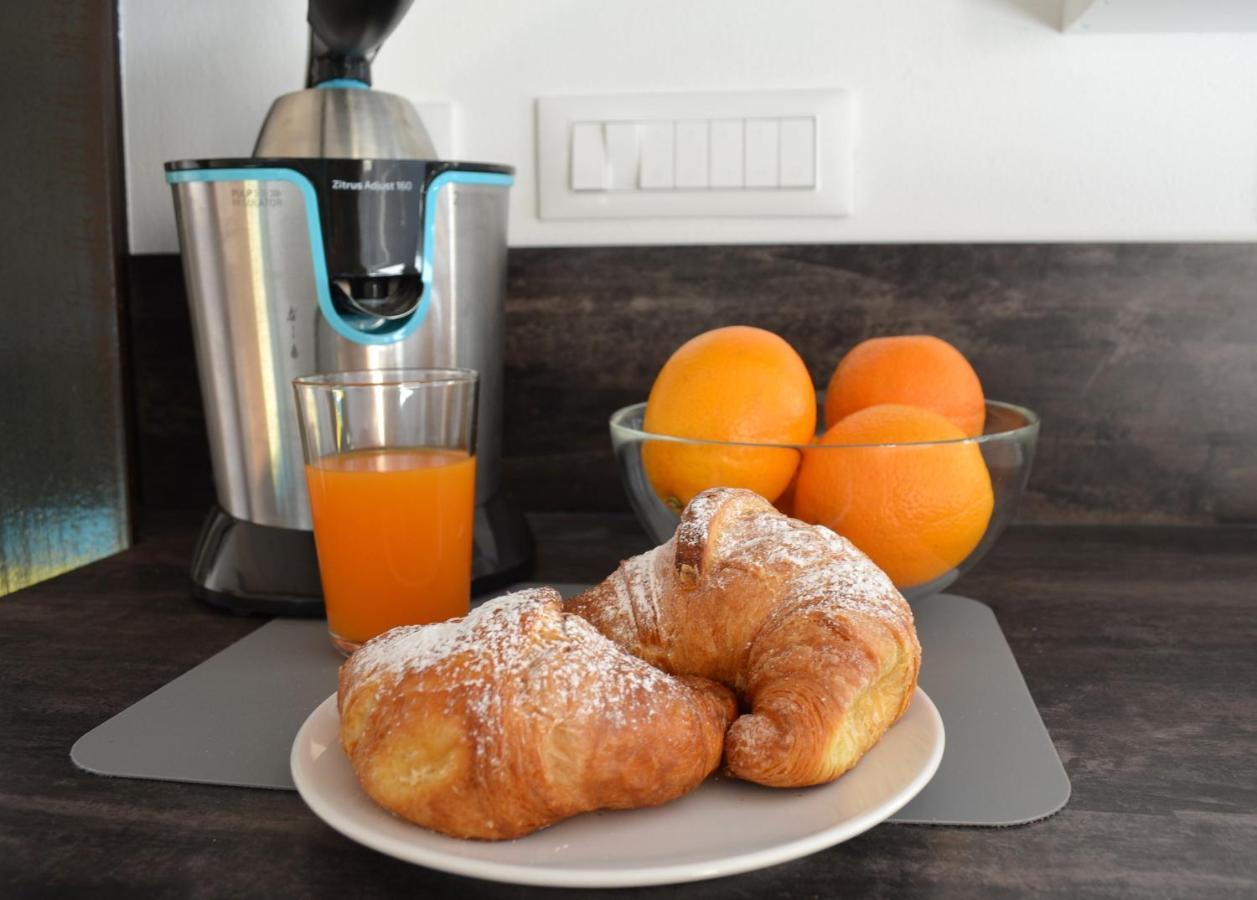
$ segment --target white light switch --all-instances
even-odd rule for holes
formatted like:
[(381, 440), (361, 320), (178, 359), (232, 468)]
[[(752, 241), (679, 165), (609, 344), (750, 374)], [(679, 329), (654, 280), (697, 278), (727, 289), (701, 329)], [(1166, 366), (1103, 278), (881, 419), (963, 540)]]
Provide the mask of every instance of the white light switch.
[(712, 121), (710, 128), (710, 184), (712, 188), (726, 188), (733, 189), (742, 188), (744, 184), (744, 161), (743, 157), (744, 135), (743, 121), (739, 119), (723, 119)]
[(572, 126), (571, 151), (571, 186), (573, 191), (604, 191), (610, 183), (602, 125), (598, 123), (577, 123)]
[(639, 127), (640, 151), (639, 178), (638, 186), (643, 190), (672, 189), (674, 185), (675, 125), (671, 122), (645, 123)]
[(749, 188), (774, 188), (778, 186), (779, 174), (779, 122), (774, 119), (748, 119), (745, 123), (744, 151), (745, 157), (744, 171), (745, 175), (745, 186)]
[(853, 194), (854, 104), (850, 93), (840, 90), (784, 90), (767, 92), (673, 93), (542, 98), (538, 103), (538, 142), (537, 149), (539, 214), (542, 219), (603, 219), (649, 217), (778, 217), (843, 216), (851, 214)]
[(607, 122), (604, 127), (608, 163), (610, 170), (610, 190), (631, 190), (637, 188), (639, 163), (638, 130), (637, 125), (632, 122)]
[(680, 121), (676, 123), (675, 184), (677, 189), (702, 189), (708, 187), (709, 141), (709, 130), (708, 123), (704, 121)]
[(779, 185), (783, 188), (811, 188), (815, 186), (815, 121), (809, 117), (797, 119), (785, 119), (780, 122), (779, 163)]

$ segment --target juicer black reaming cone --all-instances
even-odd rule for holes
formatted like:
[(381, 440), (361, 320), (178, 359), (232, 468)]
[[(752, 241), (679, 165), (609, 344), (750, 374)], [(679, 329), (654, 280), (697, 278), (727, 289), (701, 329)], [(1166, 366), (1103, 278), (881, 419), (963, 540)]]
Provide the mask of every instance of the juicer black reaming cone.
[(519, 576), (532, 564), (533, 542), (524, 517), (502, 496), (500, 472), (507, 207), (513, 170), (507, 166), (439, 161), (417, 112), (404, 98), (370, 89), (370, 59), (410, 6), (411, 0), (310, 0), (311, 54), (308, 87), (275, 100), (250, 158), (177, 161), (165, 165), (174, 198), (218, 502), (199, 536), (191, 571), (194, 595), (232, 610), (283, 615), (320, 615), (322, 600), (291, 380), (296, 376), (340, 370), (412, 367), (461, 367), (480, 372), (473, 578), (478, 589)]

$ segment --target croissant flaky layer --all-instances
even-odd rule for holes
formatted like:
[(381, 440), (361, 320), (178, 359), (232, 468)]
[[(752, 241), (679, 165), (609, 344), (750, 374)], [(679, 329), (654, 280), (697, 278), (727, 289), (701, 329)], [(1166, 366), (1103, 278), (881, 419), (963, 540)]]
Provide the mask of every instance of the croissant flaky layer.
[(921, 653), (910, 608), (888, 578), (852, 544), (827, 529), (790, 519), (751, 491), (721, 488), (700, 493), (686, 508), (676, 535), (662, 546), (624, 562), (610, 578), (571, 601), (567, 607), (632, 654), (673, 674), (712, 679), (733, 688), (749, 710), (728, 729), (725, 752), (726, 767), (737, 777), (771, 786), (790, 787), (829, 782), (851, 768), (907, 709), (916, 685)]
[(580, 618), (564, 612), (559, 593), (545, 588), (511, 594), (479, 607), (465, 618), (439, 624), (395, 629), (365, 645), (341, 667), (338, 698), (342, 744), (364, 789), (379, 805), (411, 821), (456, 837), (503, 839), (517, 837), (564, 818), (594, 809), (651, 806), (676, 798), (697, 786), (720, 762), (725, 731), (737, 710), (730, 690), (698, 677), (673, 677), (628, 654)]

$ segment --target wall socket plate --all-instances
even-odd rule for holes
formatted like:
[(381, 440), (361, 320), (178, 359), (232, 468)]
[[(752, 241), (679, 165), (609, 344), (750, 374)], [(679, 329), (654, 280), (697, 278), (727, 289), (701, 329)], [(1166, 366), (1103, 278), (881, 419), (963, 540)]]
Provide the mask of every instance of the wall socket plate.
[(454, 104), (447, 101), (411, 101), (433, 143), (437, 158), (442, 159), (457, 159), (459, 152), (456, 137)]
[(854, 100), (846, 90), (791, 91), (542, 97), (537, 104), (539, 215), (541, 219), (589, 219), (749, 217), (845, 217), (853, 210)]

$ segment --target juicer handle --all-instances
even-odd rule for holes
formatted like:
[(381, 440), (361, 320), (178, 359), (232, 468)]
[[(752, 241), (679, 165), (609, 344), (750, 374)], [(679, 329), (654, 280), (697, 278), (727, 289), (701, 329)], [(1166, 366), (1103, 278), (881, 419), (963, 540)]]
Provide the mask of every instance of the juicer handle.
[(362, 82), (364, 86), (371, 84), (370, 63), (380, 46), (409, 10), (413, 0), (309, 0), (307, 19), (311, 28), (310, 56), (306, 87), (314, 87), (330, 81), (345, 80)]

